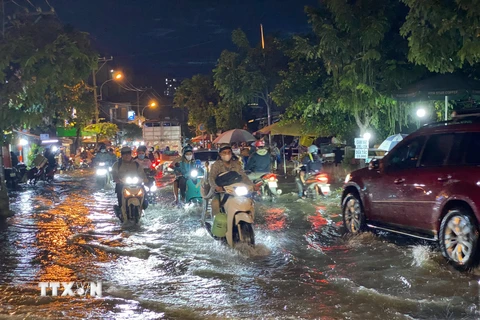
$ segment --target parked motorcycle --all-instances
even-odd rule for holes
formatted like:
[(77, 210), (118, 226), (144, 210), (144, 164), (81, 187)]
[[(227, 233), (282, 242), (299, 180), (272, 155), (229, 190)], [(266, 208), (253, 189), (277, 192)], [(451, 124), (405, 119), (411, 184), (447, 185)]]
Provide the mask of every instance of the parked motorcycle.
[(120, 211), (119, 218), (122, 223), (129, 221), (136, 223), (138, 223), (143, 214), (143, 207), (145, 192), (142, 182), (142, 180), (137, 177), (128, 177), (122, 181), (123, 185), (122, 192), (122, 205)]
[(111, 184), (111, 172), (112, 168), (105, 162), (99, 162), (96, 167), (96, 182), (98, 187), (102, 189)]
[(235, 172), (227, 172), (232, 175), (236, 174), (240, 177), (233, 180), (236, 182), (223, 186), (225, 192), (220, 195), (220, 202), (221, 212), (214, 217), (209, 206), (209, 200), (205, 199), (202, 214), (202, 224), (213, 238), (227, 243), (231, 247), (235, 247), (236, 244), (243, 243), (255, 246), (255, 239), (253, 227), (254, 219), (254, 211), (253, 188), (241, 182), (241, 176)]

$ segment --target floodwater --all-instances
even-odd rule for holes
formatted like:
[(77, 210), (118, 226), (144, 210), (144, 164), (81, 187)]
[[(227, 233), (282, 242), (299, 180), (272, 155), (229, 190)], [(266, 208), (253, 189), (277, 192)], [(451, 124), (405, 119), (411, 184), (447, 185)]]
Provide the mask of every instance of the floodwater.
[[(0, 226), (0, 317), (25, 319), (325, 319), (480, 319), (479, 272), (461, 274), (447, 265), (435, 245), (381, 233), (367, 233), (354, 237), (343, 234), (338, 194), (317, 203), (307, 200), (297, 200), (294, 194), (287, 192), (274, 204), (268, 202), (256, 203), (256, 248), (242, 247), (234, 250), (214, 241), (200, 225), (200, 211), (175, 208), (171, 204), (173, 198), (168, 180), (160, 190), (160, 203), (147, 209), (139, 227), (123, 228), (113, 214), (113, 205), (116, 200), (112, 190), (97, 190), (91, 173), (77, 171), (70, 175), (59, 175), (53, 184), (39, 184), (11, 194), (12, 208), (17, 214)], [(82, 297), (40, 296), (39, 281), (102, 282), (102, 297)]]

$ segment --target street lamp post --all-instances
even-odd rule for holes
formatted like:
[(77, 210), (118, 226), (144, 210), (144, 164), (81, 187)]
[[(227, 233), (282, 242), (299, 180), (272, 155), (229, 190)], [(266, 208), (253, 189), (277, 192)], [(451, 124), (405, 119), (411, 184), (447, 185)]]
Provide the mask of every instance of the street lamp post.
[(156, 107), (157, 103), (156, 105), (156, 102), (152, 101), (152, 102), (143, 108), (141, 114), (142, 119), (144, 116), (144, 112), (146, 108), (152, 107), (152, 108)]
[(103, 100), (103, 90), (102, 92), (103, 87), (105, 84), (114, 80), (116, 81), (120, 81), (123, 77), (123, 74), (119, 72), (115, 74), (114, 74), (112, 78), (112, 79), (107, 80), (101, 84), (103, 85), (100, 86), (99, 95), (99, 100)]

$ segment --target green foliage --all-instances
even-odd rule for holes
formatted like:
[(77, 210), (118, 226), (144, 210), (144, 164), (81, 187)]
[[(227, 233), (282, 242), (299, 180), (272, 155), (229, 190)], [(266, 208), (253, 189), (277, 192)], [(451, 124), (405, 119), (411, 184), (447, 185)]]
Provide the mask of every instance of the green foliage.
[(206, 75), (196, 75), (189, 79), (184, 80), (175, 93), (174, 104), (177, 107), (188, 108), (189, 120), (190, 125), (196, 128), (199, 124), (204, 124), (208, 133), (216, 133), (217, 129), (217, 126), (215, 118), (217, 106), (221, 99), (218, 91), (215, 89), (212, 76)]
[(409, 10), (405, 23), (401, 28), (401, 35), (407, 38), (410, 49), (408, 56), (409, 60), (417, 64), (426, 66), (429, 70), (442, 73), (450, 72), (463, 67), (465, 63), (472, 65), (480, 61), (480, 41), (479, 37), (480, 19), (480, 0), (446, 0), (442, 1), (432, 0), (401, 0), (408, 6)]
[[(12, 126), (31, 126), (45, 122), (45, 114), (51, 119), (68, 119), (74, 107), (82, 110), (88, 99), (78, 98), (85, 87), (83, 82), (88, 76), (96, 61), (96, 55), (91, 49), (87, 34), (65, 28), (53, 17), (27, 15), (11, 20), (4, 38), (0, 39), (0, 128), (8, 128)], [(76, 103), (82, 99), (82, 104)]]
[(278, 40), (274, 38), (267, 38), (265, 48), (257, 47), (251, 47), (244, 32), (239, 29), (232, 32), (232, 40), (237, 47), (237, 52), (233, 52), (226, 50), (222, 52), (218, 61), (216, 68), (213, 70), (214, 74), (215, 85), (224, 101), (230, 105), (235, 107), (239, 106), (243, 107), (247, 104), (256, 101), (261, 101), (267, 106), (273, 107), (272, 101), (270, 93), (280, 81), (279, 72), (285, 69), (287, 65), (287, 61), (283, 53), (280, 49), (280, 44)]
[(137, 125), (133, 123), (128, 123), (123, 126), (124, 138), (133, 140), (140, 139), (143, 137), (142, 128), (141, 128)]
[(94, 132), (97, 136), (99, 140), (102, 139), (108, 139), (110, 140), (114, 138), (118, 131), (118, 129), (117, 125), (112, 123), (106, 122), (101, 122), (103, 123), (93, 124), (89, 125), (85, 127), (85, 131)]
[(38, 154), (42, 154), (44, 150), (45, 149), (41, 146), (36, 144), (32, 144), (30, 148), (29, 152), (27, 156), (27, 162), (26, 164), (28, 168), (31, 168), (34, 160)]

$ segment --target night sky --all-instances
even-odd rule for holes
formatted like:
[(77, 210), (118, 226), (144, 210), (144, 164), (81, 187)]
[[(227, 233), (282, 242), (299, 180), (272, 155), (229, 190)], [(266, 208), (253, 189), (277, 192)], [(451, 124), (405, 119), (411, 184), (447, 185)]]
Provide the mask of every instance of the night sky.
[(197, 73), (207, 73), (213, 68), (222, 50), (232, 49), (231, 38), (231, 31), (240, 27), (246, 32), (252, 44), (256, 44), (260, 41), (259, 24), (263, 23), (266, 34), (275, 32), (284, 35), (307, 32), (310, 28), (304, 10), (305, 5), (316, 5), (317, 0), (227, 0), (223, 1), (207, 0), (50, 0), (62, 22), (70, 24), (79, 29), (90, 33), (97, 49), (103, 54), (113, 55), (117, 65), (123, 66), (133, 71), (138, 79), (147, 79), (162, 78), (167, 75), (173, 75), (180, 78), (189, 77)]

